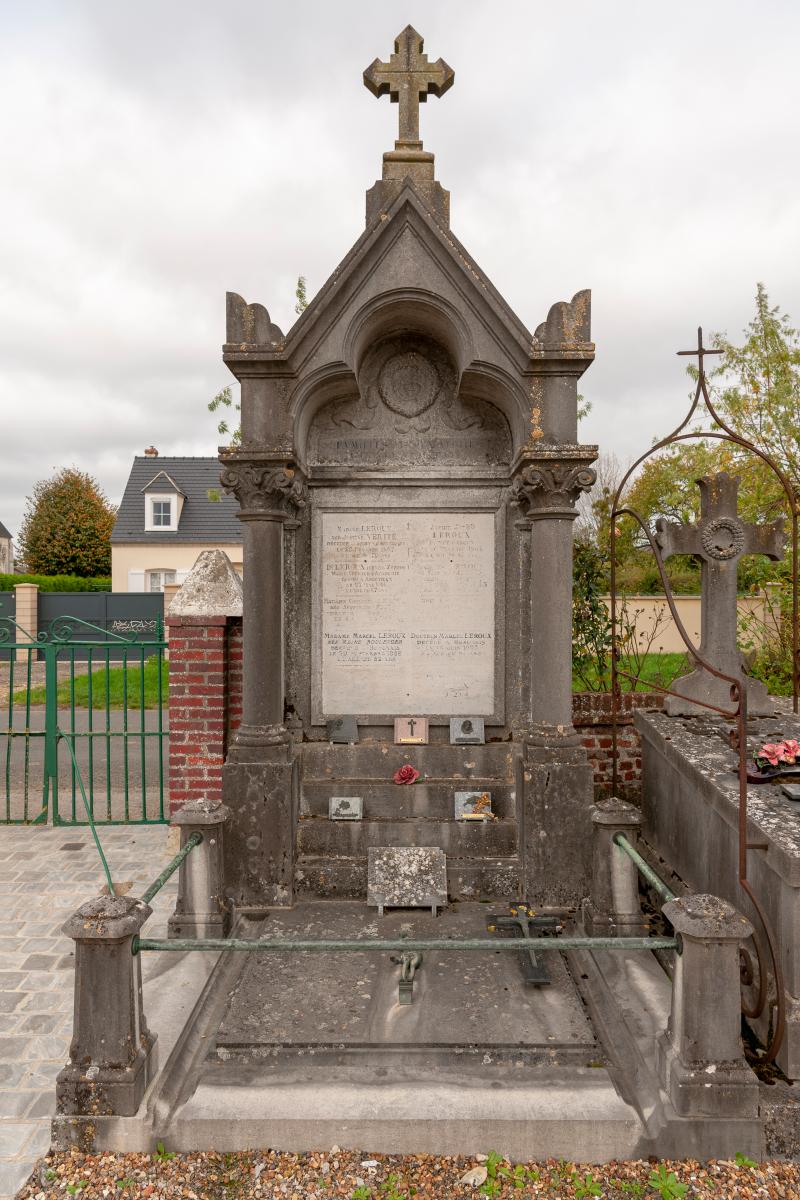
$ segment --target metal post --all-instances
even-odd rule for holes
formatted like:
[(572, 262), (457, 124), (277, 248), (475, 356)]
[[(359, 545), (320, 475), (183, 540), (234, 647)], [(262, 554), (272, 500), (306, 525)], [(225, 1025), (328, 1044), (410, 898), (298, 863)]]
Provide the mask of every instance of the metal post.
[(130, 1116), (137, 1112), (149, 1080), (152, 1048), (156, 1039), (148, 1032), (143, 1015), (140, 960), (132, 952), (133, 940), (151, 913), (149, 906), (131, 896), (102, 896), (82, 905), (63, 927), (63, 933), (75, 941), (75, 987), (73, 1031), (69, 1063), (57, 1077), (58, 1112), (78, 1116), (94, 1113)]
[(745, 1061), (742, 1053), (739, 943), (753, 935), (753, 926), (727, 902), (711, 895), (693, 895), (666, 902), (662, 911), (673, 926), (679, 945), (675, 958), (671, 1010), (667, 1029), (656, 1040), (656, 1061), (661, 1082), (679, 1116), (757, 1117), (759, 1098), (757, 1078)]
[(173, 817), (173, 821), (181, 829), (181, 848), (186, 847), (194, 835), (200, 834), (203, 840), (181, 862), (179, 870), (178, 895), (174, 914), (169, 918), (168, 929), (170, 938), (192, 938), (225, 937), (229, 929), (230, 910), (223, 891), (223, 828), (230, 815), (230, 809), (217, 801), (199, 799), (186, 803)]

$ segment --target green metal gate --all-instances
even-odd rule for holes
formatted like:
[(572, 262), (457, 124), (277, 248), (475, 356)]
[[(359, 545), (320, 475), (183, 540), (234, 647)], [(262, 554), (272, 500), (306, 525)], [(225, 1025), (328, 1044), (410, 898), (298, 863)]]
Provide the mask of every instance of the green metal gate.
[(155, 634), (129, 638), (74, 617), (56, 618), (35, 642), (11, 617), (0, 617), (0, 706), (6, 719), (0, 729), (0, 823), (81, 825), (93, 820), (96, 824), (160, 823), (168, 821), (168, 755), (167, 700), (168, 668), (162, 622), (157, 620)]

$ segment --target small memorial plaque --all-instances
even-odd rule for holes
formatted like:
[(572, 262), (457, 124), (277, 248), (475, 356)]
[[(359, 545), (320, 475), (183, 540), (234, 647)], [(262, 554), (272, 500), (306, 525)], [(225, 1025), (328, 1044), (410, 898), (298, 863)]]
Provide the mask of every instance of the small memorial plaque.
[(794, 783), (788, 783), (782, 786), (782, 792), (788, 799), (795, 802), (800, 801), (800, 784)]
[(394, 727), (394, 740), (396, 744), (428, 744), (429, 738), (429, 724), (427, 718), (413, 717), (395, 718)]
[(361, 820), (363, 816), (363, 797), (351, 796), (349, 797), (329, 797), (329, 820)]
[(457, 791), (455, 795), (455, 819), (463, 821), (484, 821), (491, 820), (493, 816), (492, 809), (492, 797), (490, 792), (482, 791)]
[(353, 744), (358, 743), (358, 726), (355, 716), (348, 715), (329, 719), (326, 725), (328, 738), (331, 743), (338, 744)]
[(485, 744), (484, 717), (450, 717), (450, 744), (462, 745)]
[(368, 853), (368, 905), (377, 906), (381, 917), (385, 907), (430, 907), (435, 915), (438, 908), (447, 906), (446, 857), (442, 849), (430, 847), (370, 847)]

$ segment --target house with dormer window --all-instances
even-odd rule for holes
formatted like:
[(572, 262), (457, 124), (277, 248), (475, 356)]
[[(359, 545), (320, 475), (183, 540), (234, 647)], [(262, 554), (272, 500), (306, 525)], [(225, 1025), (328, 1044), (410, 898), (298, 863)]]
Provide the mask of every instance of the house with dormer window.
[(220, 466), (217, 457), (161, 457), (151, 446), (143, 455), (136, 457), (119, 507), (111, 539), (112, 557), (112, 591), (117, 592), (160, 592), (167, 584), (183, 582), (201, 552), (210, 549), (222, 549), (241, 573), (242, 567), (242, 530), (236, 515), (239, 508), (235, 499), (222, 493), (219, 482)]

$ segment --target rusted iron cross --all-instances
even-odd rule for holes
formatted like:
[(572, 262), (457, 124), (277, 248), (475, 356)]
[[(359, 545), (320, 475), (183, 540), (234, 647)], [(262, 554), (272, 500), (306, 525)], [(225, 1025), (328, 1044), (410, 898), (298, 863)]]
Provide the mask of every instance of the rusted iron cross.
[(365, 85), (377, 98), (388, 93), (392, 102), (399, 104), (399, 142), (407, 145), (419, 143), (419, 102), (426, 102), (428, 93), (441, 97), (454, 83), (454, 71), (440, 58), (433, 64), (423, 52), (424, 40), (409, 24), (394, 41), (394, 52), (387, 64), (377, 59), (364, 71), (363, 79)]
[[(762, 554), (774, 560), (782, 558), (784, 545), (783, 517), (763, 526), (743, 522), (736, 511), (740, 478), (723, 472), (697, 480), (701, 495), (701, 520), (695, 525), (673, 524), (661, 518), (656, 522), (656, 540), (664, 559), (677, 554), (691, 555), (701, 559), (701, 654), (712, 665), (729, 676), (741, 678), (741, 655), (737, 646), (737, 564), (745, 554)], [(730, 709), (729, 684), (699, 668), (690, 675), (676, 681), (673, 688), (684, 696)], [(748, 683), (748, 708), (754, 715), (766, 700), (751, 679)], [(700, 712), (695, 705), (683, 705), (669, 697), (666, 708), (670, 712)]]
[(724, 351), (717, 349), (710, 349), (705, 347), (703, 343), (703, 334), (702, 327), (698, 327), (697, 334), (698, 340), (696, 349), (675, 352), (680, 356), (696, 356), (701, 374), (704, 374), (704, 357), (708, 355), (720, 355)]

